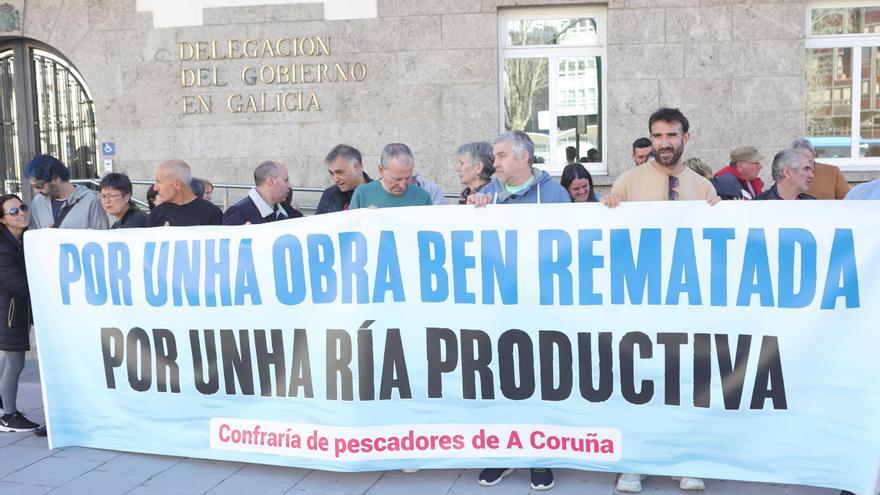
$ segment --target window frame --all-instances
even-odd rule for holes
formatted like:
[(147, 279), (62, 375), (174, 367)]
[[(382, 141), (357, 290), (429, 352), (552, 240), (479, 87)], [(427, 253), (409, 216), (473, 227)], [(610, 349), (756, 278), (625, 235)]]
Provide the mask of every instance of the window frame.
[[(599, 80), (601, 91), (599, 95), (600, 128), (602, 156), (602, 162), (583, 163), (591, 175), (608, 175), (607, 74), (607, 8), (599, 6), (575, 6), (571, 7), (499, 8), (498, 21), (498, 85), (499, 131), (505, 133), (504, 66), (506, 60), (518, 58), (548, 58), (548, 89), (549, 95), (548, 102), (549, 122), (558, 122), (558, 59), (565, 58), (599, 56), (601, 61)], [(508, 46), (507, 29), (508, 22), (514, 20), (570, 18), (588, 17), (597, 19), (597, 44), (517, 46)], [(550, 128), (549, 141), (551, 161), (547, 163), (534, 165), (554, 175), (560, 175), (566, 163), (554, 163), (558, 138), (557, 128)]]
[[(817, 9), (841, 9), (867, 7), (880, 7), (880, 0), (848, 0), (844, 2), (829, 0), (807, 2), (804, 21), (805, 33), (805, 58), (807, 49), (842, 48), (852, 48), (851, 62), (852, 72), (850, 91), (851, 107), (850, 158), (830, 158), (816, 157), (819, 161), (837, 166), (844, 171), (880, 171), (880, 157), (861, 157), (859, 150), (861, 135), (861, 121), (862, 79), (860, 72), (862, 65), (862, 48), (880, 47), (880, 33), (834, 34), (812, 35), (812, 12)], [(804, 99), (805, 112), (804, 116), (806, 125), (806, 85)], [(808, 76), (805, 67), (804, 77)]]

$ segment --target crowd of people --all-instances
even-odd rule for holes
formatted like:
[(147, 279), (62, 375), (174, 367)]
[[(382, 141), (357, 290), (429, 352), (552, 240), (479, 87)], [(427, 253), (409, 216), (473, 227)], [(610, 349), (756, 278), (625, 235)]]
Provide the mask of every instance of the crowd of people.
[[(839, 168), (816, 162), (816, 150), (807, 139), (796, 139), (790, 148), (777, 152), (771, 163), (772, 186), (767, 189), (759, 174), (765, 158), (751, 145), (731, 150), (729, 164), (715, 172), (699, 159), (681, 160), (690, 136), (688, 119), (677, 109), (661, 108), (648, 119), (649, 137), (636, 139), (631, 148), (635, 167), (619, 175), (608, 193), (600, 196), (586, 167), (573, 147), (566, 151), (570, 162), (563, 169), (559, 183), (548, 172), (535, 168), (534, 144), (526, 132), (512, 131), (499, 135), (494, 142), (465, 143), (456, 151), (456, 171), (463, 188), (457, 203), (482, 207), (491, 204), (600, 202), (611, 209), (626, 201), (706, 201), (711, 204), (728, 200), (880, 199), (880, 179), (850, 189)], [(29, 420), (16, 407), (17, 386), (29, 347), (29, 331), (32, 319), (22, 242), (25, 230), (45, 228), (93, 229), (212, 225), (246, 225), (298, 218), (304, 215), (292, 206), (292, 192), (288, 171), (282, 163), (267, 160), (254, 168), (254, 186), (245, 197), (224, 211), (211, 202), (214, 186), (207, 180), (194, 178), (188, 164), (180, 160), (163, 161), (155, 170), (155, 183), (146, 194), (150, 212), (141, 211), (132, 200), (132, 181), (124, 174), (110, 173), (103, 177), (97, 191), (70, 182), (70, 170), (56, 157), (41, 154), (30, 161), (23, 172), (35, 194), (30, 207), (15, 194), (0, 195), (0, 309), (9, 316), (0, 325), (0, 431), (27, 432), (45, 436), (45, 428)], [(353, 209), (435, 205), (448, 203), (440, 186), (414, 171), (415, 160), (408, 145), (393, 142), (382, 149), (376, 181), (365, 172), (360, 151), (343, 143), (331, 149), (324, 161), (333, 185), (324, 190), (316, 210), (317, 215)], [(634, 473), (618, 475), (616, 490), (639, 493), (644, 476)], [(539, 491), (555, 485), (551, 469), (531, 469), (531, 487)], [(492, 487), (514, 470), (509, 468), (488, 468), (479, 473), (478, 483)], [(682, 490), (704, 490), (704, 482), (697, 478), (676, 477)]]

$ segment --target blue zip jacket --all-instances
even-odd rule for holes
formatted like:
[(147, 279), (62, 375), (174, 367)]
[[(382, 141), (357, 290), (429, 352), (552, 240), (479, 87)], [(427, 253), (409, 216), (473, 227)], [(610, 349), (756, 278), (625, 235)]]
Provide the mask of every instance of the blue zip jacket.
[(568, 192), (546, 172), (532, 167), (532, 173), (536, 180), (526, 189), (515, 194), (509, 193), (496, 177), (479, 192), (489, 194), (492, 198), (490, 203), (504, 204), (535, 203), (571, 203), (571, 198)]

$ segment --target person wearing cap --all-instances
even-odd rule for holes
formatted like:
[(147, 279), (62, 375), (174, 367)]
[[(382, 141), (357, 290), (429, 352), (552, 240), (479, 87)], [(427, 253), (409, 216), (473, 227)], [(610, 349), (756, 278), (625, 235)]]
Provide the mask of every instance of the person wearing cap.
[(761, 162), (763, 158), (755, 147), (749, 146), (743, 146), (730, 151), (730, 164), (717, 172), (711, 181), (715, 188), (717, 193), (722, 200), (744, 199), (748, 200), (753, 199), (762, 193), (764, 184), (758, 175), (762, 167)]

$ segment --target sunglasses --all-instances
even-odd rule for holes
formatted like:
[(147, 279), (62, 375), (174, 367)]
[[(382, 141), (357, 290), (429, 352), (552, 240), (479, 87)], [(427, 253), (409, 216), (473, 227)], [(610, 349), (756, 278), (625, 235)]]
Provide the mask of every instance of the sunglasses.
[(678, 200), (679, 195), (677, 190), (675, 190), (679, 185), (679, 178), (676, 176), (670, 176), (668, 183), (668, 200)]
[(3, 215), (17, 216), (20, 213), (26, 213), (30, 210), (29, 209), (28, 205), (24, 204), (22, 204), (18, 207), (14, 207), (9, 209), (7, 212), (3, 213)]

